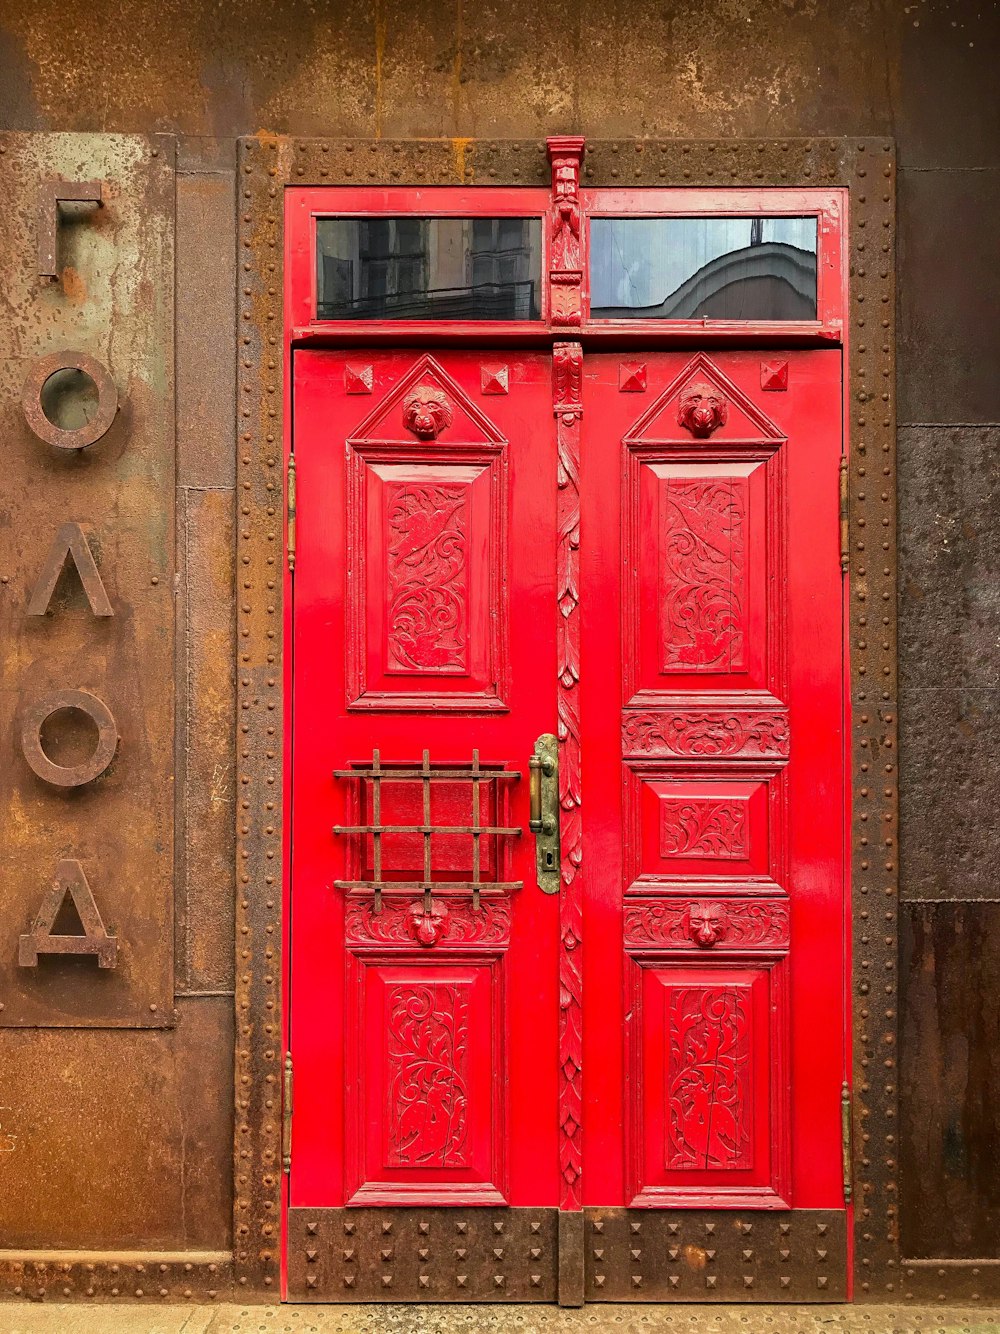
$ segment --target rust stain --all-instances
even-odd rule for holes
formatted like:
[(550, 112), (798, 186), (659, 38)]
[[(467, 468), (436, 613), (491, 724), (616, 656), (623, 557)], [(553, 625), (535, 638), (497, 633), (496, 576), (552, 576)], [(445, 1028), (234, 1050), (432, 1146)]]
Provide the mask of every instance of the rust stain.
[(454, 158), (454, 165), (456, 180), (465, 181), (467, 153), (472, 140), (466, 137), (453, 137), (451, 141)]
[(704, 1248), (691, 1244), (687, 1244), (682, 1249), (682, 1253), (686, 1262), (690, 1268), (697, 1270), (705, 1269), (707, 1262), (707, 1254)]
[(454, 55), (452, 65), (452, 105), (453, 121), (456, 128), (462, 125), (462, 96), (463, 74), (462, 62), (463, 52), (464, 5), (462, 0), (456, 0), (454, 34)]
[(261, 128), (249, 137), (255, 139), (263, 145), (272, 145), (278, 148), (288, 137), (266, 129)]
[(82, 305), (87, 296), (87, 285), (81, 273), (75, 268), (71, 266), (65, 266), (61, 273), (62, 290), (65, 296), (75, 305)]
[(375, 0), (374, 9), (375, 51), (374, 74), (375, 78), (374, 103), (375, 138), (381, 138), (383, 133), (384, 115), (384, 94), (383, 67), (387, 37), (387, 23), (384, 9), (383, 0)]

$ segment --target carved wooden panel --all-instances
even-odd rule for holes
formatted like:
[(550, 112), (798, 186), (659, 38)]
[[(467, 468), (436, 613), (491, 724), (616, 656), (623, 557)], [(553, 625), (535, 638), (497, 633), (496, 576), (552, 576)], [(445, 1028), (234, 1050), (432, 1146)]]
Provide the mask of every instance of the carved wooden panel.
[(346, 1090), (348, 1135), (347, 1160), (350, 1202), (375, 1204), (448, 1202), (457, 1203), (505, 1203), (504, 1150), (506, 1094), (501, 962), (495, 958), (463, 963), (443, 961), (436, 956), (352, 959), (350, 973), (357, 998), (356, 1022), (349, 1024)]
[(411, 949), (416, 942), (440, 954), (472, 945), (503, 946), (509, 943), (511, 916), (510, 902), (505, 899), (483, 900), (477, 910), (469, 901), (443, 902), (436, 898), (427, 911), (421, 901), (402, 900), (385, 897), (380, 910), (376, 910), (372, 898), (347, 903), (345, 923), (345, 941), (355, 953), (367, 947), (382, 951), (387, 945)]
[(629, 760), (624, 769), (623, 857), (626, 894), (647, 894), (653, 892), (784, 892), (786, 885), (786, 778), (782, 767), (716, 761), (706, 769)]
[(348, 707), (358, 709), (505, 709), (508, 681), (508, 610), (505, 571), (508, 503), (505, 441), (501, 434), (432, 357), (420, 357), (349, 437), (346, 531), (346, 571), (350, 630), (346, 638)]
[(387, 673), (469, 673), (469, 485), (413, 481), (390, 482), (385, 487), (388, 539), (386, 604)]
[(789, 731), (787, 714), (783, 709), (732, 707), (705, 708), (693, 703), (689, 706), (672, 702), (668, 707), (626, 711), (623, 716), (623, 750), (627, 756), (659, 756), (683, 759), (707, 759), (739, 757), (785, 760), (789, 753)]
[[(724, 1207), (779, 1207), (787, 1192), (788, 1152), (785, 1028), (787, 1022), (785, 972), (782, 962), (753, 963), (715, 955), (709, 965), (640, 956), (629, 963), (632, 1004), (627, 1036), (630, 1074), (629, 1164), (631, 1203), (663, 1207), (696, 1202)], [(665, 916), (648, 918), (644, 929), (637, 910), (630, 910), (630, 937), (645, 934), (654, 940)], [(682, 918), (687, 927), (712, 916), (708, 905), (687, 904)], [(676, 950), (672, 924), (667, 920), (662, 946)], [(748, 930), (775, 934), (764, 915)], [(722, 939), (715, 949), (727, 949), (730, 942)]]
[(430, 981), (420, 984), (395, 984), (386, 988), (384, 1000), (384, 1024), (386, 1036), (386, 1084), (387, 1114), (382, 1127), (385, 1135), (384, 1167), (388, 1168), (469, 1168), (469, 983)]
[(745, 670), (747, 654), (748, 579), (747, 546), (749, 515), (747, 478), (715, 476), (710, 478), (666, 477), (661, 485), (658, 533), (660, 557), (660, 669), (662, 674), (695, 671), (735, 672)]
[(704, 689), (768, 689), (768, 638), (770, 629), (765, 611), (768, 597), (767, 468), (762, 460), (693, 463), (631, 456), (630, 524), (626, 529), (626, 568), (635, 572), (626, 584), (631, 594), (625, 606), (634, 616), (627, 624), (628, 660), (625, 700), (637, 704), (658, 701), (668, 692)]
[(708, 689), (766, 692), (781, 699), (784, 630), (780, 575), (783, 561), (784, 467), (781, 432), (710, 359), (700, 354), (687, 364), (625, 435), (625, 488), (623, 508), (625, 703), (638, 707), (682, 702), (665, 698)]
[(745, 860), (748, 854), (749, 836), (747, 825), (747, 798), (696, 798), (689, 800), (665, 797), (660, 800), (660, 851), (662, 857), (694, 858), (703, 857), (730, 860)]
[(752, 1032), (751, 988), (746, 984), (672, 987), (666, 1002), (668, 1048), (665, 1091), (668, 1112), (665, 1167), (671, 1169), (738, 1171), (752, 1167), (753, 1075), (751, 1066)]
[(695, 948), (710, 949), (719, 946), (728, 950), (787, 949), (789, 942), (789, 909), (787, 901), (751, 899), (696, 899), (673, 897), (626, 905), (624, 917), (624, 935), (626, 948), (634, 952), (655, 949)]

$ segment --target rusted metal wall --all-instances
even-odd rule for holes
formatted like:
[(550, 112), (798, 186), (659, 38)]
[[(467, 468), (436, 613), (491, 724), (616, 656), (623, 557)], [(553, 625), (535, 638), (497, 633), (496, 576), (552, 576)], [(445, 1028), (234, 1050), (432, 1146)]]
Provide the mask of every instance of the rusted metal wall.
[[(175, 534), (160, 550), (163, 583), (135, 589), (136, 606), (157, 607), (175, 669), (174, 825), (169, 797), (155, 802), (161, 868), (173, 859), (174, 922), (140, 911), (151, 886), (128, 890), (114, 927), (148, 943), (151, 967), (135, 977), (118, 1022), (175, 1025), (162, 1031), (0, 1031), (0, 1161), (8, 1186), (0, 1230), (6, 1245), (225, 1251), (231, 1243), (234, 725), (234, 379), (236, 370), (235, 137), (259, 132), (383, 137), (452, 136), (455, 155), (468, 137), (529, 138), (575, 130), (595, 137), (889, 135), (898, 141), (900, 210), (899, 309), (902, 875), (901, 1226), (904, 1253), (916, 1258), (997, 1256), (995, 1176), (986, 1165), (997, 1127), (999, 1061), (984, 993), (1000, 962), (1000, 890), (995, 889), (997, 819), (990, 789), (999, 735), (996, 424), (1000, 421), (1000, 280), (994, 254), (1000, 183), (997, 64), (1000, 24), (993, 0), (856, 0), (833, 6), (810, 0), (519, 0), (471, 6), (463, 0), (364, 0), (311, 7), (257, 0), (226, 9), (142, 0), (75, 5), (66, 0), (11, 0), (0, 17), (0, 128), (176, 136), (176, 367), (164, 360), (160, 395), (177, 390), (173, 502), (157, 507), (143, 531)], [(4, 531), (39, 527), (30, 544), (36, 565), (44, 558), (42, 534), (65, 509), (65, 488), (43, 495), (11, 469), (18, 495), (3, 494)], [(9, 311), (8, 276), (31, 250), (30, 211), (4, 209), (4, 323), (39, 333), (20, 307)], [(68, 664), (71, 636), (101, 636), (75, 593), (47, 624)], [(153, 719), (164, 709), (166, 661), (133, 676)], [(84, 335), (98, 311), (62, 277), (63, 297), (76, 322), (57, 331)], [(28, 463), (32, 441), (15, 413), (3, 448)], [(101, 174), (75, 147), (56, 175)], [(4, 866), (23, 860), (18, 834), (4, 815)], [(898, 1296), (904, 1275), (872, 1275), (871, 1295)], [(0, 967), (9, 967), (22, 925), (5, 920)], [(8, 701), (0, 740), (10, 774), (16, 769)], [(26, 597), (28, 541), (18, 536), (17, 594)], [(12, 623), (6, 620), (2, 700), (20, 684), (7, 664)], [(112, 1022), (97, 1002), (67, 1023)], [(4, 380), (2, 411), (9, 413), (21, 365)], [(71, 247), (100, 232), (80, 223), (66, 239)], [(162, 432), (172, 410), (162, 395), (153, 426)], [(941, 1225), (943, 1208), (963, 1213), (961, 1229)], [(96, 873), (91, 883), (102, 910), (108, 881)], [(1, 586), (5, 616), (12, 615), (14, 587)], [(31, 866), (36, 891), (54, 867)], [(126, 568), (107, 563), (109, 593)], [(20, 924), (34, 911), (19, 885)], [(163, 1282), (185, 1283), (171, 1258)], [(47, 1023), (20, 1002), (22, 1022)], [(112, 547), (100, 544), (101, 575)]]

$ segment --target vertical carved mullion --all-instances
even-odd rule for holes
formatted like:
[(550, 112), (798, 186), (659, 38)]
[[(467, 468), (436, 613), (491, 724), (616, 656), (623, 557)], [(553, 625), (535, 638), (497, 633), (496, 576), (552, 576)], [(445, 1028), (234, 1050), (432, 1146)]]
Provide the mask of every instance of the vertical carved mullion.
[(561, 874), (559, 979), (560, 993), (559, 1059), (560, 1073), (559, 1104), (560, 1208), (579, 1211), (582, 1199), (582, 875), (581, 764), (579, 690), (580, 627), (579, 602), (580, 492), (580, 444), (582, 349), (580, 343), (556, 343), (553, 350), (554, 390), (558, 464), (557, 609), (558, 732), (560, 743), (559, 792), (561, 811)]
[(547, 149), (551, 167), (552, 200), (549, 218), (549, 251), (548, 274), (549, 321), (553, 326), (578, 327), (582, 324), (585, 263), (585, 238), (579, 194), (580, 173), (585, 141), (581, 136), (555, 136), (547, 139)]

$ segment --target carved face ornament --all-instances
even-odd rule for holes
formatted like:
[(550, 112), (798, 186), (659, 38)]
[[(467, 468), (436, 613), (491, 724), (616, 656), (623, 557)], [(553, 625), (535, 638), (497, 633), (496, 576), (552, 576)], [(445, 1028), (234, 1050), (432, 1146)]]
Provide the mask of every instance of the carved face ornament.
[(553, 169), (555, 191), (558, 196), (572, 196), (577, 193), (578, 171), (578, 161), (574, 158), (556, 158), (553, 164)]
[(451, 403), (443, 391), (432, 386), (419, 386), (406, 396), (403, 406), (403, 422), (405, 427), (419, 438), (425, 440), (435, 439), (452, 422), (453, 412)]
[(687, 915), (687, 931), (690, 938), (701, 948), (709, 948), (725, 937), (728, 927), (728, 917), (723, 907), (716, 903), (708, 902), (692, 903)]
[(728, 401), (718, 390), (704, 382), (692, 382), (683, 391), (679, 399), (678, 423), (698, 438), (707, 438), (717, 429), (725, 424), (728, 418)]

